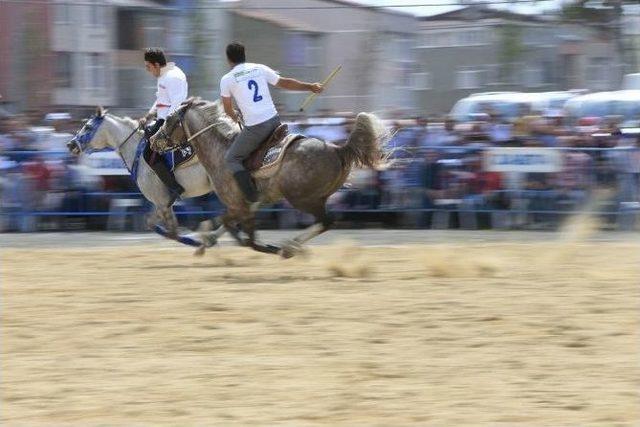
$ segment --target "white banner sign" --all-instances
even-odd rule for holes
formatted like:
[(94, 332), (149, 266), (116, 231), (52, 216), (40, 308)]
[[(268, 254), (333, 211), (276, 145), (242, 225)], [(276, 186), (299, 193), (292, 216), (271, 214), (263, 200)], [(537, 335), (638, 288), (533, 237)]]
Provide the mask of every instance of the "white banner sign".
[(560, 151), (547, 148), (490, 148), (484, 152), (484, 168), (486, 171), (501, 172), (535, 172), (546, 173), (559, 172), (562, 168), (562, 154)]
[(114, 151), (107, 151), (103, 152), (98, 152), (87, 155), (83, 155), (82, 163), (88, 167), (89, 167), (93, 175), (105, 175), (109, 176), (118, 175), (129, 175), (129, 172), (120, 156)]

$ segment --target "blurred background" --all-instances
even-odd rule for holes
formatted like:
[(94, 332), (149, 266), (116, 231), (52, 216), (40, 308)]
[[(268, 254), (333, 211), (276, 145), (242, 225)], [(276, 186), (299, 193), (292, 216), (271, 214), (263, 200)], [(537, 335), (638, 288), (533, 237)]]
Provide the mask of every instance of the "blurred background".
[[(160, 46), (188, 75), (190, 94), (213, 100), (219, 98), (219, 80), (228, 69), (223, 49), (230, 40), (241, 40), (247, 45), (248, 61), (267, 64), (284, 75), (319, 82), (341, 63), (342, 72), (302, 115), (297, 112), (307, 94), (272, 90), (275, 102), (292, 131), (339, 143), (347, 137), (352, 119), (358, 111), (372, 111), (382, 117), (395, 136), (389, 143), (395, 149), (393, 166), (385, 170), (357, 170), (330, 202), (341, 227), (375, 226), (421, 228), (556, 229), (570, 214), (587, 211), (599, 216), (604, 228), (632, 230), (640, 226), (640, 6), (637, 1), (607, 0), (504, 1), (436, 0), (237, 0), (0, 0), (0, 231), (25, 232), (44, 230), (144, 230), (142, 215), (149, 208), (116, 153), (103, 152), (80, 158), (71, 157), (64, 146), (98, 104), (109, 108), (113, 114), (141, 117), (155, 100), (155, 79), (144, 70), (143, 48)], [(222, 209), (215, 195), (178, 202), (177, 210), (182, 223), (190, 226)], [(260, 211), (261, 227), (295, 228), (308, 224), (310, 219), (279, 203)]]

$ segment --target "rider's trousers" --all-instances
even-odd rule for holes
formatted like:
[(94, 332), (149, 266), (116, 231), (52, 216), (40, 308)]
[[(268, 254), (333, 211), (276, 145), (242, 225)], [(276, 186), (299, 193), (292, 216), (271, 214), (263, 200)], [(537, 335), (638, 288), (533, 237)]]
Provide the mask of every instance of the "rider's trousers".
[(281, 123), (278, 114), (270, 119), (257, 125), (244, 127), (240, 133), (235, 139), (225, 156), (225, 163), (228, 169), (234, 174), (245, 169), (242, 162), (254, 151), (259, 147), (262, 142), (268, 138)]

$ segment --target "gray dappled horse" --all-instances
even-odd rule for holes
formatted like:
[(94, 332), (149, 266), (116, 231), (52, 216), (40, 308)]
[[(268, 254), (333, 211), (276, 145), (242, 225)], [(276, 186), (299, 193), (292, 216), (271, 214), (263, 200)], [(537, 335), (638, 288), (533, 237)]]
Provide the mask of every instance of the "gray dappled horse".
[[(178, 235), (178, 223), (172, 208), (172, 197), (166, 187), (145, 161), (142, 155), (141, 143), (144, 133), (139, 127), (137, 122), (127, 117), (123, 118), (108, 113), (99, 106), (95, 115), (89, 118), (84, 125), (67, 145), (68, 149), (76, 155), (109, 149), (113, 149), (119, 154), (127, 168), (131, 173), (144, 197), (150, 201), (155, 207), (155, 214), (150, 221), (154, 224), (158, 219), (166, 226), (166, 230), (156, 227), (156, 231), (168, 238), (173, 239), (192, 246), (203, 246), (191, 237)], [(186, 163), (175, 171), (176, 180), (186, 189), (183, 197), (195, 197), (207, 194), (213, 191), (212, 181), (201, 164), (196, 161)]]
[[(238, 125), (225, 114), (220, 100), (213, 102), (191, 98), (167, 118), (163, 126), (151, 139), (151, 148), (160, 152), (176, 149), (187, 140), (191, 140), (200, 161), (211, 177), (219, 199), (227, 206), (227, 212), (218, 219), (241, 244), (265, 253), (278, 253), (286, 257), (292, 256), (301, 249), (301, 245), (329, 228), (333, 222), (326, 208), (327, 199), (344, 184), (353, 166), (359, 166), (376, 168), (385, 164), (389, 153), (385, 146), (389, 135), (379, 119), (371, 114), (359, 113), (345, 144), (340, 146), (317, 139), (298, 135), (288, 135), (281, 144), (279, 153), (273, 155), (276, 159), (252, 172), (261, 196), (261, 203), (272, 203), (285, 199), (296, 209), (314, 215), (315, 223), (281, 247), (259, 243), (256, 239), (254, 215), (229, 170), (225, 168), (224, 154), (240, 130)], [(240, 236), (239, 230), (247, 234), (246, 238)]]

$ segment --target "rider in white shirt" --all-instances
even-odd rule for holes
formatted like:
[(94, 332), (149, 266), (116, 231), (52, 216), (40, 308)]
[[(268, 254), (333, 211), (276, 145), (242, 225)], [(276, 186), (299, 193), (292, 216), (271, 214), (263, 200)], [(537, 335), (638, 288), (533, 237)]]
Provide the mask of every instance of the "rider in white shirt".
[[(186, 77), (182, 70), (172, 62), (167, 63), (164, 53), (160, 48), (147, 48), (144, 57), (146, 70), (157, 79), (156, 100), (145, 118), (141, 119), (141, 124), (145, 124), (145, 136), (147, 140), (158, 131), (169, 114), (173, 112), (187, 99), (188, 85)], [(162, 159), (161, 155), (151, 150), (148, 143), (144, 152), (144, 158), (163, 182), (169, 189), (174, 199), (178, 197), (183, 193), (184, 189), (176, 180), (174, 175), (167, 167)], [(156, 120), (148, 124), (149, 118), (157, 115)]]
[(267, 139), (280, 124), (280, 119), (270, 94), (269, 85), (290, 90), (304, 90), (316, 93), (322, 92), (323, 88), (320, 83), (308, 83), (289, 78), (280, 77), (275, 71), (265, 65), (246, 62), (244, 45), (238, 42), (233, 42), (226, 47), (227, 60), (232, 69), (222, 77), (220, 84), (221, 96), (225, 111), (233, 120), (240, 121), (232, 105), (233, 98), (242, 115), (244, 126), (225, 155), (225, 164), (232, 173), (240, 188), (254, 209), (257, 208), (259, 195), (250, 174), (243, 166), (243, 161)]

